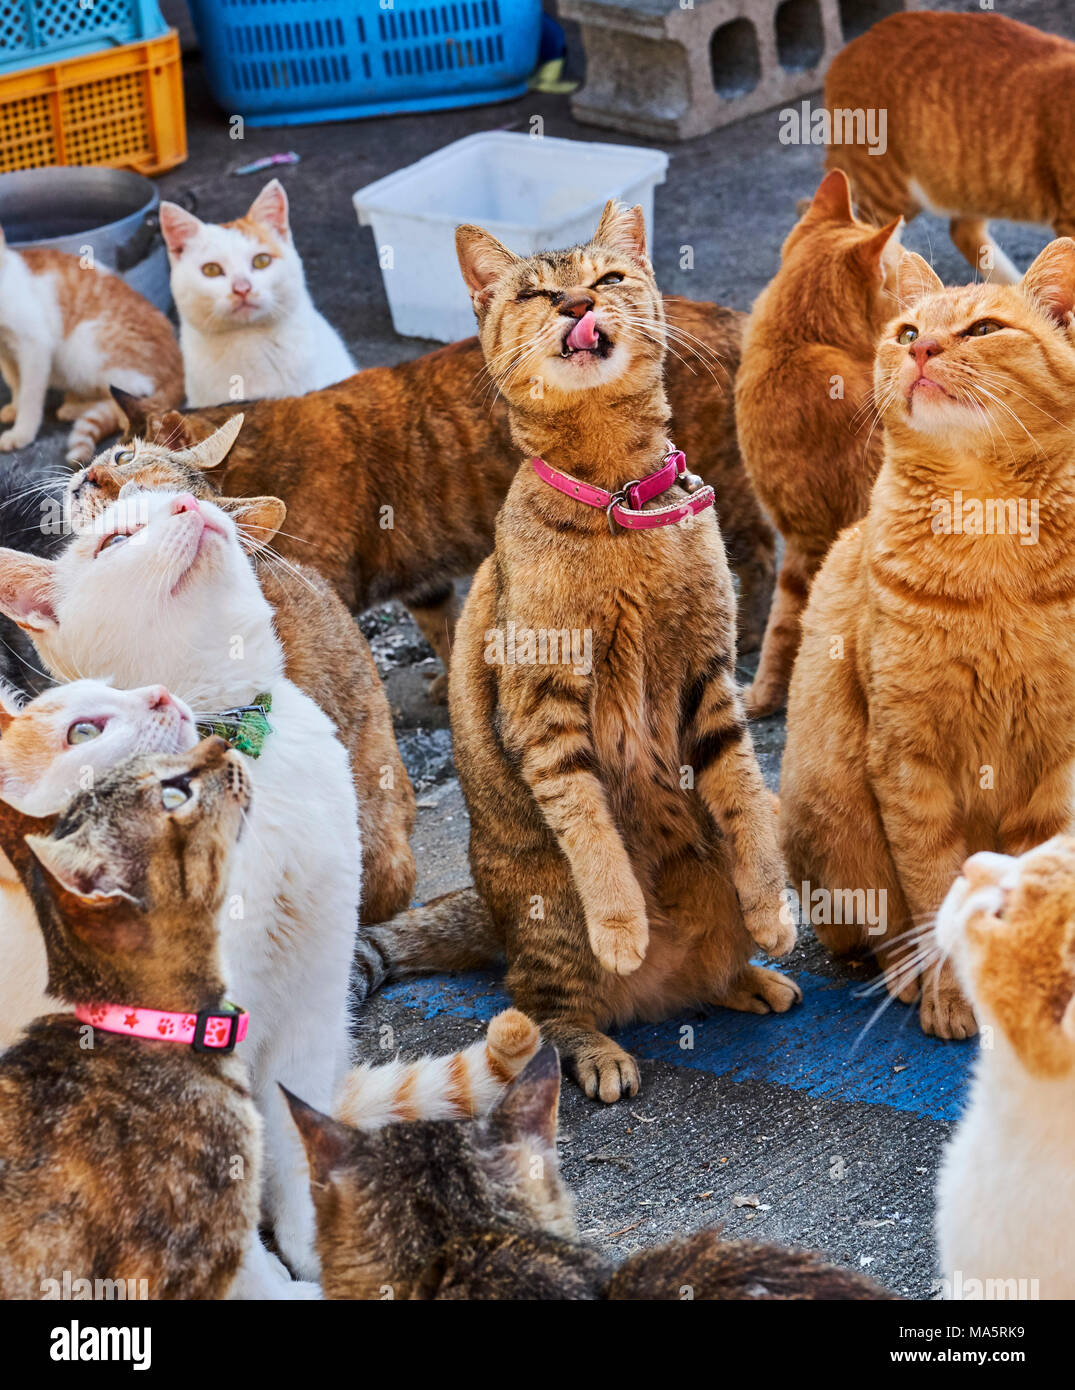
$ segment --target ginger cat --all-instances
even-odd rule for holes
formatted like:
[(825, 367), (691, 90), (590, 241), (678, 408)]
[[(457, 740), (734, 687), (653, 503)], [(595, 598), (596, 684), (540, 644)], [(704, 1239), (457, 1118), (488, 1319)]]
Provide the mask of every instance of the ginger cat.
[[(788, 1009), (801, 994), (791, 980), (748, 963), (757, 945), (779, 956), (794, 945), (794, 930), (781, 910), (784, 880), (771, 804), (755, 758), (735, 683), (735, 604), (718, 524), (709, 510), (682, 524), (613, 535), (603, 507), (591, 508), (545, 484), (530, 465), (536, 455), (584, 483), (612, 491), (655, 470), (667, 452), (668, 406), (661, 377), (665, 346), (663, 306), (648, 259), (641, 211), (608, 205), (590, 245), (519, 259), (476, 226), (458, 229), (457, 246), (489, 367), (505, 399), (520, 466), (498, 519), (495, 551), (478, 570), (460, 621), (450, 674), (450, 701), (456, 761), (470, 816), (470, 859), (475, 884), (506, 947), (511, 997), (563, 1052), (585, 1093), (611, 1103), (639, 1089), (637, 1064), (600, 1030), (636, 1017), (662, 1018), (684, 1005), (717, 1004), (759, 1012)], [(543, 665), (508, 659), (495, 645), (511, 626), (572, 636), (572, 649)], [(659, 501), (676, 506), (687, 495), (675, 484)]]
[(1070, 505), (1075, 473), (1075, 242), (1061, 238), (1044, 249), (1018, 287), (983, 285), (947, 290), (918, 256), (905, 255), (900, 267), (902, 313), (885, 329), (877, 353), (876, 394), (885, 429), (884, 461), (865, 518), (838, 538), (814, 583), (791, 687), (780, 800), (783, 842), (792, 882), (847, 896), (861, 890), (883, 894), (884, 920), (871, 930), (859, 899), (842, 923), (816, 927), (819, 937), (837, 953), (873, 947), (892, 993), (909, 1002), (921, 994), (921, 1026), (945, 1038), (972, 1035), (975, 1019), (949, 964), (941, 966), (907, 932), (930, 924), (963, 860), (980, 849), (1017, 854), (1071, 827), (1075, 766), (1075, 530)]
[(147, 399), (157, 411), (178, 405), (183, 394), (181, 358), (172, 328), (163, 314), (115, 274), (83, 263), (78, 257), (50, 249), (32, 248), (22, 252), (7, 246), (0, 229), (0, 372), (13, 398), (0, 409), (0, 452), (16, 450), (33, 442), (41, 428), (47, 391), (51, 386), (66, 393), (56, 418), (72, 423), (66, 458), (72, 464), (86, 463), (101, 440), (122, 427), (124, 418), (111, 394), (112, 385)]
[(387, 1287), (396, 1300), (681, 1300), (688, 1296), (694, 1300), (881, 1299), (891, 1297), (860, 1273), (828, 1265), (815, 1253), (722, 1238), (708, 1229), (632, 1255), (618, 1267), (578, 1239), (572, 1195), (560, 1175), (556, 1143), (560, 1072), (556, 1051), (546, 1045), (504, 1093), (487, 1118), (446, 1124), (416, 1123), (374, 1135), (360, 1134), (289, 1095), (292, 1114), (304, 1141), (310, 1165), (326, 1293), (329, 1299), (382, 1299)]
[[(232, 495), (279, 494), (288, 506), (288, 532), (276, 545), (286, 558), (317, 566), (353, 612), (395, 597), (405, 602), (446, 670), (459, 606), (451, 581), (471, 574), (492, 549), (495, 519), (519, 462), (508, 433), (506, 408), (490, 381), (477, 340), (469, 339), (392, 367), (364, 370), (333, 387), (294, 398), (244, 403), (244, 431), (210, 485)], [(675, 440), (713, 487), (730, 563), (739, 580), (739, 649), (754, 650), (761, 641), (775, 573), (775, 536), (744, 476), (737, 446), (732, 396), (743, 315), (718, 305), (675, 299), (666, 304), (666, 326), (678, 353), (666, 365)], [(182, 449), (210, 435), (241, 407), (233, 403), (165, 419), (144, 402), (122, 396), (131, 435)], [(438, 676), (435, 696), (446, 694), (446, 681)]]
[(34, 819), (0, 802), (0, 842), (34, 901), (47, 949), (50, 990), (69, 1005), (90, 1009), (84, 1020), (65, 1012), (40, 1017), (0, 1058), (0, 1298), (40, 1299), (67, 1278), (136, 1281), (120, 1297), (207, 1299), (227, 1296), (247, 1248), (257, 1240), (261, 1123), (250, 1093), (243, 1051), (198, 1051), (188, 1042), (162, 1040), (180, 1019), (160, 1019), (161, 1040), (116, 1034), (91, 1012), (108, 1004), (195, 1017), (201, 1010), (227, 1011), (216, 924), (225, 897), (230, 859), (251, 794), (242, 758), (212, 737), (186, 753), (137, 756), (119, 765), (76, 799), (59, 819)]
[[(990, 1042), (979, 1050), (969, 1104), (945, 1153), (937, 1191), (937, 1232), (944, 1292), (948, 1298), (1075, 1299), (1075, 1185), (1072, 1180), (1072, 1155), (1075, 1150), (1075, 840), (1060, 836), (1016, 858), (981, 852), (968, 859), (939, 912), (936, 931), (939, 947), (949, 955)], [(1031, 1192), (1045, 1200), (1028, 1202)]]
[[(318, 571), (296, 560), (280, 560), (265, 534), (247, 525), (245, 541), (253, 556), (263, 595), (273, 609), (274, 625), (284, 651), (284, 673), (330, 717), (350, 755), (363, 839), (363, 877), (360, 919), (364, 924), (383, 922), (410, 905), (417, 872), (409, 841), (416, 814), (414, 791), (398, 750), (389, 705), (369, 645), (346, 607)], [(218, 496), (208, 483), (206, 470), (217, 467), (232, 447), (245, 418), (240, 413), (200, 443), (179, 451), (137, 440), (111, 448), (69, 481), (67, 502), (69, 522), (76, 531), (90, 528), (123, 486), (189, 492), (208, 499)], [(243, 498), (229, 503), (243, 511)]]
[(756, 674), (743, 699), (749, 717), (762, 717), (783, 708), (799, 640), (801, 615), (814, 576), (839, 531), (864, 513), (881, 460), (881, 435), (873, 420), (873, 367), (877, 337), (896, 307), (892, 283), (901, 253), (897, 220), (879, 231), (854, 218), (846, 175), (836, 170), (825, 176), (807, 211), (783, 243), (780, 270), (755, 303), (744, 333), (742, 360), (736, 379), (736, 417), (744, 466), (756, 492), (784, 538), (785, 549)]
[(1075, 127), (1070, 95), (1075, 84), (1075, 43), (997, 14), (899, 13), (882, 20), (846, 46), (835, 58), (826, 77), (825, 104), (830, 113), (876, 110), (887, 112), (886, 148), (881, 154), (862, 140), (828, 146), (826, 166), (846, 171), (862, 215), (882, 223), (899, 216), (911, 219), (924, 209), (949, 218), (952, 241), (981, 276), (1000, 283), (1017, 283), (1019, 272), (989, 234), (989, 217), (1050, 225), (1058, 237), (1075, 235), (1075, 177), (1069, 153)]

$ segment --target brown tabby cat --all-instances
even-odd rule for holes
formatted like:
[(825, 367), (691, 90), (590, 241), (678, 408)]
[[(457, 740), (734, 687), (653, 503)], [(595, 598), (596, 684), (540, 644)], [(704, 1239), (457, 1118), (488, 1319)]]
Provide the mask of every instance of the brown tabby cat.
[(759, 718), (783, 707), (800, 635), (800, 618), (815, 573), (840, 530), (864, 514), (881, 459), (881, 432), (872, 426), (873, 366), (877, 337), (896, 306), (892, 285), (901, 253), (897, 221), (879, 231), (854, 218), (846, 175), (836, 170), (825, 176), (808, 210), (783, 243), (780, 270), (755, 303), (744, 334), (742, 361), (736, 380), (736, 416), (744, 466), (759, 497), (784, 537), (785, 551), (755, 678), (743, 697), (747, 714)]
[[(469, 339), (396, 366), (366, 370), (334, 386), (299, 397), (243, 403), (243, 434), (214, 480), (223, 492), (238, 496), (270, 492), (287, 502), (290, 534), (276, 542), (281, 555), (318, 567), (353, 612), (389, 598), (403, 598), (446, 669), (458, 607), (451, 580), (472, 573), (492, 549), (494, 520), (519, 462), (509, 437), (506, 408), (489, 381), (477, 340)], [(744, 477), (736, 440), (732, 395), (743, 315), (717, 305), (676, 299), (667, 306), (668, 330), (678, 354), (667, 365), (676, 440), (712, 485), (731, 563), (740, 580), (740, 649), (753, 650), (761, 640), (775, 572), (775, 537)], [(157, 416), (141, 402), (119, 395), (132, 434), (181, 448), (205, 438), (241, 407), (233, 403), (185, 415)]]
[[(41, 1298), (52, 1279), (145, 1280), (131, 1296), (204, 1299), (225, 1296), (258, 1220), (260, 1123), (238, 1055), (114, 1034), (63, 1013), (40, 1018), (0, 1058), (0, 1298)], [(190, 1013), (223, 1007), (223, 990), (215, 923), (225, 893), (228, 860), (250, 795), (241, 757), (212, 737), (187, 754), (137, 756), (108, 773), (54, 822), (34, 820), (0, 802), (0, 845), (15, 865), (35, 903), (48, 951), (50, 993), (74, 1005), (113, 1004)]]
[[(788, 978), (748, 963), (756, 944), (779, 956), (794, 945), (794, 929), (781, 911), (784, 874), (776, 843), (773, 810), (756, 761), (735, 683), (735, 603), (718, 524), (709, 510), (681, 524), (612, 535), (606, 514), (546, 485), (530, 465), (535, 455), (582, 481), (612, 491), (657, 469), (667, 451), (668, 405), (663, 391), (664, 309), (647, 255), (642, 213), (608, 205), (590, 245), (519, 259), (476, 226), (456, 233), (461, 266), (478, 315), (483, 350), (509, 407), (512, 436), (522, 461), (497, 522), (495, 553), (479, 568), (459, 624), (450, 675), (450, 701), (456, 761), (471, 820), (470, 859), (475, 885), (508, 952), (508, 986), (516, 1003), (564, 1053), (585, 1092), (610, 1103), (638, 1090), (638, 1067), (601, 1029), (636, 1017), (661, 1018), (687, 1004), (717, 1004), (758, 1012), (787, 1010), (801, 993)], [(506, 655), (505, 633), (573, 634), (572, 647), (542, 666)], [(583, 320), (595, 327), (588, 350), (566, 343)], [(658, 501), (669, 504), (687, 497), (677, 484)]]
[[(948, 965), (938, 970), (934, 951), (914, 951), (908, 928), (930, 923), (966, 856), (985, 849), (1016, 855), (1072, 826), (1072, 781), (1075, 771), (1075, 525), (1071, 507), (1075, 469), (1075, 241), (1061, 238), (1042, 251), (1019, 287), (985, 285), (947, 290), (919, 257), (905, 255), (899, 276), (919, 276), (919, 290), (884, 332), (878, 351), (875, 389), (886, 432), (884, 460), (865, 519), (839, 537), (817, 577), (803, 621), (803, 641), (791, 684), (781, 795), (783, 839), (792, 881), (843, 895), (847, 921), (815, 928), (837, 953), (873, 947), (892, 993), (909, 1002), (920, 994), (922, 1027), (945, 1038), (973, 1034), (975, 1018)], [(872, 890), (885, 913), (871, 929), (862, 896)]]
[[(354, 620), (329, 583), (311, 565), (276, 559), (274, 550), (253, 545), (260, 587), (275, 613), (275, 626), (285, 654), (285, 674), (331, 717), (349, 753), (358, 800), (363, 846), (363, 889), (360, 917), (364, 924), (382, 922), (409, 906), (417, 876), (409, 839), (416, 813), (413, 789), (398, 750), (389, 705), (369, 646)], [(86, 472), (76, 474), (69, 495), (70, 521), (75, 528), (88, 528), (128, 481), (139, 487), (193, 492), (197, 496), (218, 497), (207, 484), (205, 469), (216, 467), (232, 446), (243, 421), (241, 414), (199, 444), (181, 452), (136, 441), (101, 454)], [(252, 499), (228, 499), (233, 512)]]
[(578, 1241), (572, 1196), (560, 1177), (556, 1141), (560, 1072), (556, 1051), (546, 1045), (508, 1089), (489, 1116), (475, 1121), (419, 1122), (363, 1134), (287, 1095), (309, 1159), (325, 1295), (328, 1299), (487, 1300), (684, 1300), (884, 1299), (890, 1296), (860, 1274), (827, 1265), (814, 1253), (722, 1239), (709, 1230), (631, 1256), (619, 1267)]
[(1058, 236), (1075, 235), (1075, 175), (1069, 153), (1075, 127), (1071, 96), (1075, 81), (1075, 43), (996, 14), (926, 13), (899, 13), (882, 20), (846, 46), (833, 61), (826, 78), (825, 103), (830, 112), (886, 111), (886, 149), (882, 152), (861, 139), (828, 146), (827, 165), (845, 170), (863, 215), (883, 223), (901, 215), (909, 220), (924, 208), (948, 218), (954, 244), (978, 272), (999, 283), (1016, 283), (1019, 273), (988, 233), (989, 217), (1048, 224)]

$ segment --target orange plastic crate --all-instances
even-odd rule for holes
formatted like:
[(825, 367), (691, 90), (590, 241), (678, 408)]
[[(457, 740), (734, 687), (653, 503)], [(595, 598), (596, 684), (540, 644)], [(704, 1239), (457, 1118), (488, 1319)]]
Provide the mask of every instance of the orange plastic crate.
[(152, 175), (184, 161), (187, 155), (180, 47), (175, 29), (160, 38), (103, 50), (95, 54), (23, 69), (0, 77), (0, 173), (51, 165), (106, 165)]

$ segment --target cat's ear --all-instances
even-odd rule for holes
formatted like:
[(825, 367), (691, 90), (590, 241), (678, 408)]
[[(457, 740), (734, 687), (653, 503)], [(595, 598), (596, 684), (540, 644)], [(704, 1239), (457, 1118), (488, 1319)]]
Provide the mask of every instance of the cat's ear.
[(823, 178), (807, 208), (807, 214), (817, 219), (849, 223), (854, 222), (854, 217), (849, 179), (842, 169), (832, 169)]
[(916, 253), (905, 251), (900, 258), (892, 287), (902, 311), (926, 296), (943, 290), (943, 283), (925, 260)]
[(900, 262), (904, 254), (899, 240), (904, 218), (900, 217), (874, 233), (857, 246), (854, 253), (867, 276), (882, 284), (887, 280), (894, 285), (898, 284)]
[(345, 1161), (355, 1145), (357, 1131), (310, 1106), (278, 1083), (290, 1109), (292, 1117), (301, 1137), (306, 1152), (312, 1184), (320, 1187), (326, 1185), (333, 1171)]
[(629, 208), (613, 200), (609, 200), (606, 204), (591, 243), (624, 254), (643, 267), (649, 267), (644, 213), (640, 204)]
[(54, 588), (55, 562), (14, 550), (0, 547), (0, 611), (25, 630), (32, 633), (53, 630), (59, 625), (55, 609), (55, 592)]
[(243, 425), (244, 415), (240, 412), (227, 420), (213, 433), (199, 442), (188, 447), (176, 456), (178, 461), (203, 470), (211, 469), (219, 465), (230, 451)]
[(496, 239), (479, 227), (467, 224), (457, 228), (455, 235), (457, 254), (462, 275), (476, 312), (480, 316), (488, 306), (495, 286), (502, 276), (520, 260)]
[(136, 396), (114, 385), (108, 388), (116, 404), (125, 417), (127, 424), (126, 434), (130, 437), (147, 439), (151, 415), (150, 399)]
[(1055, 240), (1045, 247), (1023, 276), (1022, 286), (1025, 294), (1057, 324), (1068, 323), (1075, 307), (1075, 240), (1064, 236)]
[(161, 233), (170, 256), (174, 258), (181, 256), (187, 244), (203, 226), (201, 220), (192, 213), (178, 205), (168, 201), (162, 201), (159, 206), (158, 216)]
[(248, 219), (266, 225), (286, 240), (290, 240), (289, 214), (288, 199), (284, 188), (280, 181), (274, 178), (264, 186), (251, 205), (247, 214)]
[(235, 498), (220, 496), (214, 498), (214, 504), (230, 515), (243, 536), (251, 541), (255, 547), (270, 544), (282, 525), (287, 515), (286, 505), (281, 499), (271, 496), (248, 498)]
[(78, 832), (60, 839), (35, 833), (26, 835), (25, 840), (35, 857), (61, 889), (84, 906), (98, 907), (119, 902), (140, 906), (138, 901), (119, 880), (115, 869), (84, 843)]
[(147, 424), (147, 433), (144, 437), (150, 442), (172, 451), (180, 451), (189, 448), (192, 442), (185, 417), (178, 411), (170, 410), (158, 415), (150, 415)]
[(539, 1139), (549, 1148), (554, 1148), (556, 1138), (561, 1076), (559, 1057), (555, 1047), (545, 1044), (506, 1090), (497, 1104), (494, 1113), (506, 1119), (513, 1129)]

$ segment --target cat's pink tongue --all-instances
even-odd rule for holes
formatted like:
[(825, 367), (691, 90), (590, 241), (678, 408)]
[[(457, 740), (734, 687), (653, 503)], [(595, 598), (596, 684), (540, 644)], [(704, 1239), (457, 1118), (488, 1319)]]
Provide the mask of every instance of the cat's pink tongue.
[(573, 350), (586, 350), (594, 348), (599, 340), (594, 314), (591, 309), (581, 317), (572, 329), (567, 338), (566, 342), (568, 347)]

